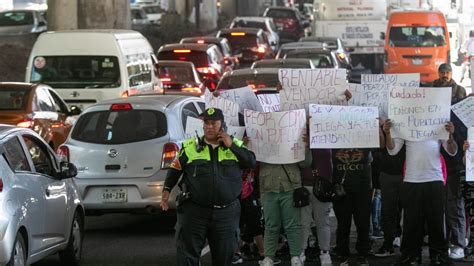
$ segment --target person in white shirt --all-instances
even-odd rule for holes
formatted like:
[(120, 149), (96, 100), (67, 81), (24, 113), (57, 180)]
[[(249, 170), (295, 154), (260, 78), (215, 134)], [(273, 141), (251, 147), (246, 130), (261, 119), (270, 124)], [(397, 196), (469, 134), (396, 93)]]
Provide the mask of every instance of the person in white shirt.
[(469, 34), (469, 39), (464, 43), (462, 51), (465, 54), (466, 58), (463, 62), (462, 65), (462, 73), (460, 81), (460, 83), (462, 83), (464, 79), (466, 73), (470, 67), (470, 61), (472, 56), (474, 56), (474, 30), (471, 30)]
[(448, 245), (445, 234), (444, 206), (445, 202), (444, 197), (445, 193), (441, 149), (442, 148), (451, 156), (456, 155), (458, 147), (453, 138), (454, 126), (452, 122), (448, 122), (445, 127), (449, 134), (449, 140), (439, 140), (411, 141), (400, 139), (392, 139), (390, 132), (392, 125), (391, 121), (387, 120), (382, 127), (386, 135), (386, 147), (390, 155), (396, 155), (405, 144), (406, 152), (406, 167), (404, 180), (401, 191), (401, 197), (403, 212), (403, 234), (401, 248), (401, 257), (396, 265), (409, 265), (417, 260), (417, 258), (420, 253), (423, 241), (424, 226), (427, 225), (428, 229), (431, 265), (452, 265), (448, 255)]

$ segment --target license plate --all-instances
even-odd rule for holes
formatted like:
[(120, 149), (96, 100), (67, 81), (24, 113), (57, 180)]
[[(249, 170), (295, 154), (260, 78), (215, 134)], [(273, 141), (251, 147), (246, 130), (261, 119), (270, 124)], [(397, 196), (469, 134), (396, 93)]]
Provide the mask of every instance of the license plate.
[(412, 59), (412, 64), (415, 65), (422, 65), (423, 64), (423, 60), (421, 59)]
[(124, 188), (116, 188), (112, 189), (103, 189), (102, 195), (102, 199), (104, 203), (109, 203), (126, 202), (127, 200), (127, 190)]

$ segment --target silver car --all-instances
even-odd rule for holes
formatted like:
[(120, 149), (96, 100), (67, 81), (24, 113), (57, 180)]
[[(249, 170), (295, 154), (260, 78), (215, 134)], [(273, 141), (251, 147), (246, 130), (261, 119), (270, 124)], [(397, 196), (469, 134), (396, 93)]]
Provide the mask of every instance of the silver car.
[[(109, 212), (133, 212), (160, 213), (159, 204), (161, 200), (161, 194), (167, 170), (161, 170), (162, 166), (169, 165), (178, 153), (180, 144), (186, 139), (185, 130), (187, 117), (197, 117), (204, 109), (204, 103), (202, 99), (197, 97), (172, 95), (143, 95), (101, 102), (91, 106), (84, 111), (78, 119), (65, 143), (60, 147), (58, 152), (75, 164), (78, 170), (78, 174), (74, 180), (83, 199), (87, 214), (99, 214)], [(170, 203), (170, 209), (175, 207), (174, 201)], [(175, 189), (172, 193), (176, 194)]]
[(53, 151), (45, 141), (36, 133), (30, 129), (18, 128), (12, 126), (0, 125), (0, 265), (28, 265), (58, 252), (62, 263), (66, 265), (77, 265), (81, 258), (84, 228), (84, 209), (72, 179), (77, 172), (74, 165), (64, 162), (60, 163)]
[(11, 10), (7, 11), (0, 12), (0, 36), (24, 35), (27, 34), (39, 34), (46, 31), (47, 27), (46, 20), (43, 15), (44, 12), (33, 10)]

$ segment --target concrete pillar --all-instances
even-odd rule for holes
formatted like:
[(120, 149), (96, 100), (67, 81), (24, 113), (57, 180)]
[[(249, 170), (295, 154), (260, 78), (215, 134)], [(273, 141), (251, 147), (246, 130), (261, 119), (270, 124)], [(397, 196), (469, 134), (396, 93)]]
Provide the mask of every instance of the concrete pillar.
[[(83, 29), (131, 29), (131, 23), (130, 4), (129, 0), (102, 0), (98, 1), (94, 0), (79, 0), (78, 19), (78, 28)], [(63, 0), (67, 2), (71, 0)]]
[(225, 14), (227, 17), (232, 18), (236, 16), (236, 0), (221, 0), (221, 12)]
[(48, 0), (48, 9), (47, 16), (48, 26), (48, 30), (52, 31), (63, 30), (78, 29), (78, 0)]

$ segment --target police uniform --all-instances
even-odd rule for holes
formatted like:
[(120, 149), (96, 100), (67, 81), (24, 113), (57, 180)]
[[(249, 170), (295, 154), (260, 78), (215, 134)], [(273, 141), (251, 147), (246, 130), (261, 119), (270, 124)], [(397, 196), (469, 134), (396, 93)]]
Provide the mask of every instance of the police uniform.
[[(250, 168), (255, 168), (256, 164), (255, 155), (244, 147), (242, 141), (234, 138), (230, 148), (223, 146), (214, 147), (206, 143), (203, 137), (193, 138), (184, 142), (178, 158), (174, 161), (165, 181), (163, 190), (169, 192), (177, 183), (181, 175), (183, 176), (181, 182), (186, 200), (178, 202), (178, 216), (176, 228), (177, 257), (178, 265), (199, 265), (202, 250), (207, 238), (210, 247), (213, 265), (218, 266), (231, 265), (232, 257), (238, 242), (238, 229), (240, 213), (240, 204), (238, 199), (242, 188), (241, 169)], [(222, 114), (219, 109), (214, 109), (219, 111), (204, 115), (204, 119), (223, 120)], [(222, 119), (212, 119), (215, 113)]]

